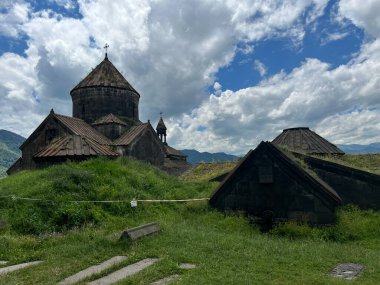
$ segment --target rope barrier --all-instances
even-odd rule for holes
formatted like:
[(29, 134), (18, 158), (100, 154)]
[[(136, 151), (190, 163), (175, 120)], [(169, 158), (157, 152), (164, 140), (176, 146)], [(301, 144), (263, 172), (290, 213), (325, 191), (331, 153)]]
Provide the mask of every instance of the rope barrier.
[[(145, 203), (143, 202), (152, 203), (166, 203), (187, 202), (202, 201), (209, 200), (209, 198), (195, 198), (191, 199), (173, 199), (169, 200), (165, 199), (160, 199), (156, 200), (152, 199), (144, 199), (122, 200), (73, 200), (65, 201), (68, 203), (130, 203), (132, 208), (133, 207), (137, 207), (137, 203)], [(50, 200), (37, 198), (19, 197), (15, 195), (9, 195), (5, 196), (0, 196), (0, 198), (10, 198), (13, 200), (21, 200), (34, 201), (51, 202), (55, 202), (54, 200)]]

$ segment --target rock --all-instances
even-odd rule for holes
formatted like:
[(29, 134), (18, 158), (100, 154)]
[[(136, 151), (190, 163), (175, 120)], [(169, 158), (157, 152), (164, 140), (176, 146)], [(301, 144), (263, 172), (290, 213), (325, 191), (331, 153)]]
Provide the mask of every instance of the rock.
[(149, 224), (148, 224), (133, 228), (125, 230), (122, 234), (120, 238), (121, 239), (126, 239), (135, 240), (143, 236), (149, 235), (157, 232), (160, 230), (159, 225), (156, 223), (151, 223)]
[(345, 279), (354, 279), (364, 268), (364, 266), (360, 264), (348, 263), (344, 264), (339, 264), (334, 268), (330, 271), (329, 275)]
[(167, 284), (172, 281), (176, 280), (181, 276), (177, 274), (173, 275), (172, 275), (159, 280), (152, 283), (149, 285), (163, 285)]
[(187, 270), (196, 268), (196, 265), (188, 263), (183, 263), (179, 265), (179, 268), (183, 269), (187, 269)]

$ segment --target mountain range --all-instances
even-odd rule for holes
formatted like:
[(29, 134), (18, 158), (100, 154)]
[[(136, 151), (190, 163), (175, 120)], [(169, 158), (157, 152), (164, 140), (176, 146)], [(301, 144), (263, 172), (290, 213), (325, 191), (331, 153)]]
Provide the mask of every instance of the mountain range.
[[(5, 130), (0, 130), (0, 177), (5, 175), (5, 171), (21, 156), (21, 152), (18, 147), (25, 141), (25, 138), (15, 133)], [(184, 154), (188, 156), (187, 159), (189, 163), (194, 164), (202, 162), (214, 162), (235, 161), (239, 159), (239, 156), (224, 153), (224, 152), (213, 153), (207, 152), (200, 152), (196, 150), (192, 149), (185, 149), (181, 150)], [(374, 143), (366, 145), (354, 144), (340, 145), (336, 145), (347, 154), (380, 153), (380, 143)]]
[(9, 131), (5, 130), (0, 130), (0, 177), (5, 175), (5, 171), (21, 156), (21, 152), (19, 147), (25, 140), (25, 138), (19, 135)]

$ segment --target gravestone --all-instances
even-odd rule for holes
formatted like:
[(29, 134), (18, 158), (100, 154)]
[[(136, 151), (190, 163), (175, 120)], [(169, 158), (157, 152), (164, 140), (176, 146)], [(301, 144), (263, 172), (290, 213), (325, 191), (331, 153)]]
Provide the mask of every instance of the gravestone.
[(152, 283), (149, 285), (165, 285), (172, 281), (176, 280), (181, 276), (177, 274), (174, 275), (172, 275), (159, 280)]
[(334, 268), (330, 271), (329, 275), (345, 279), (353, 279), (363, 270), (364, 266), (360, 264), (348, 263), (344, 264), (339, 264)]
[(180, 269), (187, 269), (187, 270), (196, 268), (196, 265), (188, 263), (183, 263), (178, 266)]
[(159, 225), (156, 223), (151, 223), (149, 224), (148, 224), (133, 228), (125, 230), (122, 234), (120, 238), (120, 239), (124, 239), (135, 240), (143, 236), (149, 235), (157, 232), (160, 230)]

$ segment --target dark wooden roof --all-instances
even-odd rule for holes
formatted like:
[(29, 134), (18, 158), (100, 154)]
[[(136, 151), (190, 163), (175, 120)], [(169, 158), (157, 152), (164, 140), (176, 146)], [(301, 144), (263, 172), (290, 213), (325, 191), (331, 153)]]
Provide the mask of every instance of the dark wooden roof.
[(119, 154), (111, 150), (108, 146), (100, 144), (88, 138), (75, 135), (69, 135), (64, 137), (63, 137), (52, 143), (48, 145), (42, 150), (37, 153), (32, 157), (36, 158), (63, 157), (86, 156), (119, 156)]
[(107, 87), (111, 87), (125, 89), (129, 90), (139, 95), (138, 93), (124, 77), (108, 59), (108, 57), (104, 57), (106, 58), (81, 81), (72, 89), (70, 93), (77, 89), (89, 87), (100, 87), (98, 86)]
[(167, 145), (165, 145), (165, 150), (166, 154), (170, 156), (186, 157), (188, 156), (184, 154), (178, 150), (174, 149), (174, 148)]
[(256, 153), (263, 151), (270, 153), (285, 164), (287, 168), (291, 170), (298, 177), (304, 181), (305, 181), (312, 187), (326, 197), (335, 204), (341, 204), (341, 199), (337, 192), (325, 182), (319, 178), (313, 176), (300, 166), (288, 156), (285, 152), (281, 150), (272, 143), (268, 142), (261, 142), (258, 147), (254, 150), (250, 150), (244, 157), (235, 167), (223, 181), (218, 187), (213, 194), (210, 199), (210, 203), (213, 204), (218, 198), (222, 194), (223, 190), (228, 183), (236, 176), (234, 175), (239, 175), (240, 171), (245, 167), (251, 159), (254, 159)]
[(122, 135), (113, 142), (113, 145), (124, 146), (126, 146), (133, 142), (137, 137), (148, 128), (151, 127), (150, 123), (142, 123), (144, 124), (137, 125), (130, 128), (126, 133)]
[(336, 146), (306, 127), (300, 127), (296, 128), (283, 129), (283, 132), (272, 141), (274, 144), (286, 146), (291, 150), (303, 152), (308, 154), (325, 155), (342, 155), (345, 153)]
[(110, 113), (110, 114), (104, 116), (98, 119), (93, 123), (91, 124), (94, 125), (111, 124), (113, 123), (123, 125), (127, 125), (126, 123), (121, 120), (121, 119), (114, 115), (115, 114)]
[(85, 122), (82, 119), (71, 117), (55, 114), (53, 114), (54, 117), (65, 126), (69, 129), (69, 131), (76, 135), (78, 135), (82, 137), (88, 138), (100, 144), (105, 145), (110, 145), (112, 144), (111, 140)]

